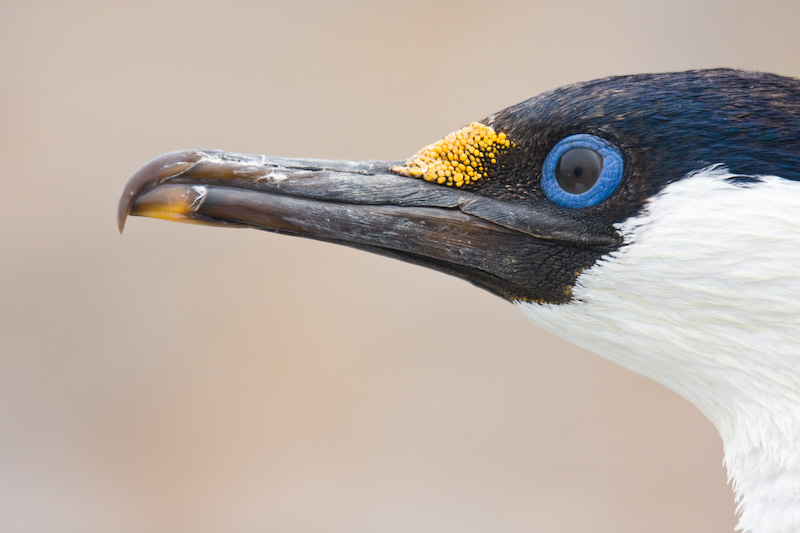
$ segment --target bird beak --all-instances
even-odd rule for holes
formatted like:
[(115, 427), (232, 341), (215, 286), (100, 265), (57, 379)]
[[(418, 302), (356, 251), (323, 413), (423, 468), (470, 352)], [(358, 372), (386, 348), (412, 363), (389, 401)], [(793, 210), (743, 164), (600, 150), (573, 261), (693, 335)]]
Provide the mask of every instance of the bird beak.
[(166, 154), (146, 164), (129, 180), (119, 204), (118, 223), (121, 232), (128, 215), (152, 217), (176, 221), (219, 226), (248, 227), (342, 244), (413, 262), (460, 277), (508, 299), (526, 299), (536, 281), (530, 274), (543, 250), (557, 241), (574, 241), (577, 235), (588, 235), (573, 219), (552, 216), (518, 203), (512, 203), (398, 174), (395, 162), (317, 160), (276, 158), (212, 151), (190, 150)]

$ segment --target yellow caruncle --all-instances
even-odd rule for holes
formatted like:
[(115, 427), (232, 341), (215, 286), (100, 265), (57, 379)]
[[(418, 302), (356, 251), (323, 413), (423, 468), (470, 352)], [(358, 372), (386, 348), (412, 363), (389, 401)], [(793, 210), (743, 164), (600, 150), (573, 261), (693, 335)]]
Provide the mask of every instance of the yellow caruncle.
[(421, 178), (427, 181), (450, 186), (460, 187), (471, 183), (485, 176), (488, 166), (497, 162), (496, 158), (499, 153), (512, 145), (504, 133), (497, 133), (493, 128), (481, 123), (473, 123), (449, 135), (442, 140), (424, 148), (403, 165), (392, 167), (391, 171), (405, 176)]

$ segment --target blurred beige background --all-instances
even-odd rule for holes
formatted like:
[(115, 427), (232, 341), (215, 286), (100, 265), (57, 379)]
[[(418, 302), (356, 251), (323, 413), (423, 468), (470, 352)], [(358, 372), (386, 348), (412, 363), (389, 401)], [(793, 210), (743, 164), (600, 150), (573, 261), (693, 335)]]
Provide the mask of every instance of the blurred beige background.
[(721, 443), (712, 426), (691, 405), (659, 386), (535, 329), (514, 307), (457, 279), (353, 250), (247, 230), (229, 230), (131, 218), (124, 237), (116, 233), (115, 210), (124, 183), (140, 165), (163, 152), (193, 147), (324, 158), (401, 159), (469, 122), (561, 84), (615, 74), (730, 66), (800, 76), (800, 3), (705, 1), (401, 2), (60, 2), (0, 1), (0, 149), (3, 190), (0, 206), (0, 530), (26, 532), (577, 532), (725, 532), (734, 529), (734, 501), (723, 469)]

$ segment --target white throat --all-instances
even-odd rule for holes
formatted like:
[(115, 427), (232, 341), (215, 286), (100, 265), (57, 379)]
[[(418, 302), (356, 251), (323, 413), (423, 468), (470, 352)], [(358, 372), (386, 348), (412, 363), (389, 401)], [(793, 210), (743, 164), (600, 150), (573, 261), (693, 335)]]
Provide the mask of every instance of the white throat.
[(751, 532), (800, 531), (800, 183), (775, 177), (762, 177), (760, 183), (735, 184), (723, 167), (712, 167), (669, 185), (648, 203), (645, 212), (618, 225), (626, 244), (578, 276), (572, 303), (560, 305), (516, 302), (535, 324), (667, 386), (696, 405), (715, 424), (724, 442), (726, 464), (739, 503), (740, 529)]

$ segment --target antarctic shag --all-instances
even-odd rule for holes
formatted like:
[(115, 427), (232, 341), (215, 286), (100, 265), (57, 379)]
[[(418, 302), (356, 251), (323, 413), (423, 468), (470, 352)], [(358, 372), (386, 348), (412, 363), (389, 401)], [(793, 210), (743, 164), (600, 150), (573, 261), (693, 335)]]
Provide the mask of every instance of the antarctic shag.
[(724, 442), (726, 464), (739, 502), (740, 528), (754, 532), (800, 531), (800, 80), (769, 74), (726, 69), (614, 77), (567, 86), (538, 96), (469, 125), (402, 162), (301, 160), (198, 150), (169, 153), (145, 165), (128, 183), (119, 206), (120, 230), (129, 214), (206, 224), (248, 227), (339, 243), (427, 266), (462, 278), (516, 304), (535, 324), (661, 383), (691, 401), (715, 424)]

